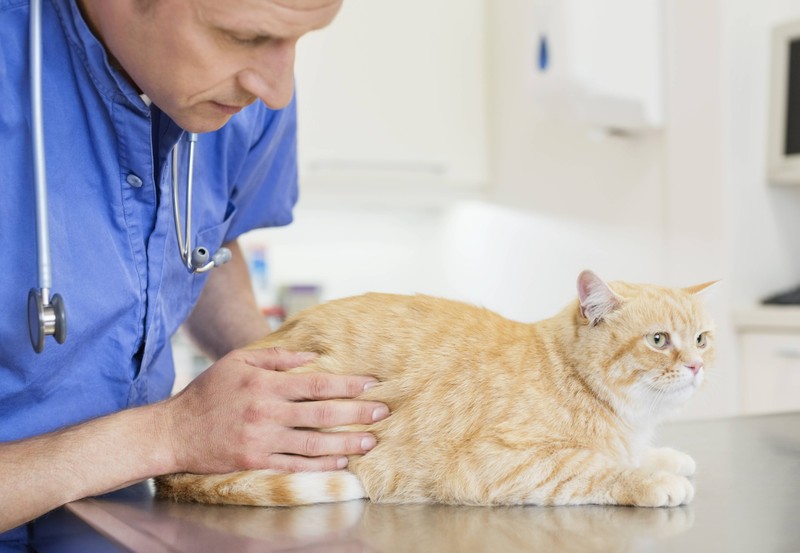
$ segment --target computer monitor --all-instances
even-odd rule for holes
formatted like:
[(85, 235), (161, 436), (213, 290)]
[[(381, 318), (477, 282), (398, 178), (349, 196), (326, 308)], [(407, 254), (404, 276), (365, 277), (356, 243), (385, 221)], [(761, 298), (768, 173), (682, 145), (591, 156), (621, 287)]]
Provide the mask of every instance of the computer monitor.
[(770, 106), (768, 149), (768, 180), (775, 184), (789, 184), (800, 185), (800, 20), (775, 27), (772, 33)]

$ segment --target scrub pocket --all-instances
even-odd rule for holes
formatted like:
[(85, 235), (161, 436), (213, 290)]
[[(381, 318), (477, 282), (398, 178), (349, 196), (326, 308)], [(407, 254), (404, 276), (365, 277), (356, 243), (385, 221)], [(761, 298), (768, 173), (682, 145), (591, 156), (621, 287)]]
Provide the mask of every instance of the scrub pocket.
[[(202, 246), (209, 250), (209, 255), (214, 255), (224, 242), (226, 234), (237, 211), (236, 207), (232, 202), (228, 201), (225, 216), (222, 222), (203, 230), (197, 232), (194, 241), (193, 247)], [(191, 300), (193, 305), (196, 302), (209, 275), (213, 270), (203, 273), (195, 274), (193, 279)]]

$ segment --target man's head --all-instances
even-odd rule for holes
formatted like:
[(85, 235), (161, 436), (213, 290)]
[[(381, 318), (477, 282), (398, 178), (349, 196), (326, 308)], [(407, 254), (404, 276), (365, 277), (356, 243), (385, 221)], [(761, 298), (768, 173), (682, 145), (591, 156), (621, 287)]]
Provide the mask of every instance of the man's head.
[(82, 9), (94, 31), (134, 84), (186, 131), (208, 132), (222, 127), (235, 112), (259, 99), (273, 109), (284, 107), (292, 98), (295, 43), (305, 33), (325, 26), (332, 21), (341, 4), (339, 0), (79, 0)]

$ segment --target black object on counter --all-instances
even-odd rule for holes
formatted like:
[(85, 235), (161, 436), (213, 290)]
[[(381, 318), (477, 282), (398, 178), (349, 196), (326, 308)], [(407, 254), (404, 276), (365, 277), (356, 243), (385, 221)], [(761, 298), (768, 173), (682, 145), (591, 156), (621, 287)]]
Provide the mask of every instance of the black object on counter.
[(800, 305), (800, 285), (799, 287), (770, 296), (762, 300), (762, 304), (775, 305)]

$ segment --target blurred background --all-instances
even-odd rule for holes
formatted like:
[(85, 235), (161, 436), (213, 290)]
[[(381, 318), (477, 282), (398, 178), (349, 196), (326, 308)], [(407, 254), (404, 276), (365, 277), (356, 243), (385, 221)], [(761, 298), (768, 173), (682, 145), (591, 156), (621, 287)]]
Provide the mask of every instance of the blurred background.
[[(588, 267), (606, 279), (684, 286), (722, 278), (710, 299), (717, 323), (718, 363), (680, 418), (704, 418), (800, 409), (800, 307), (760, 305), (763, 299), (800, 285), (800, 188), (770, 178), (770, 135), (780, 136), (787, 114), (774, 92), (785, 88), (785, 60), (775, 58), (776, 29), (800, 20), (800, 1), (784, 0), (347, 0), (332, 26), (303, 38), (298, 47), (296, 75), (299, 113), (300, 199), (292, 226), (249, 233), (241, 239), (251, 270), (257, 299), (271, 322), (318, 302), (369, 291), (430, 294), (477, 303), (518, 321), (534, 321), (553, 315), (574, 297), (578, 272)], [(209, 364), (180, 333), (174, 339), (178, 390)]]

